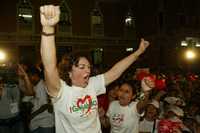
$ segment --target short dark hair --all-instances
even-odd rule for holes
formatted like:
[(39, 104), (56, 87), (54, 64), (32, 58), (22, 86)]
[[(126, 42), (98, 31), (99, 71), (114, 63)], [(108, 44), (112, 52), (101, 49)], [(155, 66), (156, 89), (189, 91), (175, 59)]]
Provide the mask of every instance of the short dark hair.
[(124, 84), (130, 85), (129, 86), (133, 89), (131, 89), (133, 94), (136, 94), (136, 88), (134, 80), (125, 80), (121, 82), (119, 86), (120, 87)]
[(37, 68), (33, 66), (31, 67), (29, 67), (27, 71), (27, 74), (30, 76), (36, 75), (40, 77), (41, 78), (43, 78), (43, 71), (41, 71)]
[(71, 86), (72, 85), (71, 80), (69, 76), (69, 72), (72, 71), (72, 67), (75, 66), (77, 66), (79, 62), (79, 61), (81, 58), (85, 58), (90, 62), (91, 62), (89, 57), (84, 55), (80, 53), (71, 53), (69, 54), (67, 59), (69, 59), (69, 63), (68, 64), (67, 63), (65, 67), (64, 65), (62, 70), (59, 70), (59, 74), (60, 78), (66, 82), (67, 84)]

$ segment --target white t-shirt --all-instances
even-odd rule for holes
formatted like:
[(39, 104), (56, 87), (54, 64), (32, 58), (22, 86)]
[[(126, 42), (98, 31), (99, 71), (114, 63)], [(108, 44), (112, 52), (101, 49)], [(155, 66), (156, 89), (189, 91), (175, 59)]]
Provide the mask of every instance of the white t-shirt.
[(110, 118), (109, 119), (111, 127), (111, 133), (138, 133), (139, 127), (139, 121), (141, 114), (140, 115), (137, 111), (137, 106), (136, 108), (137, 102), (132, 102), (127, 106), (121, 106), (119, 103), (119, 101), (113, 101), (110, 105), (108, 111), (106, 115)]
[[(153, 130), (154, 125), (154, 121), (149, 121), (144, 118), (144, 120), (142, 121), (140, 121), (139, 126), (139, 131), (142, 132), (152, 132)], [(157, 129), (158, 121), (157, 119), (155, 125), (154, 133), (157, 133)]]
[[(30, 100), (33, 104), (34, 105), (32, 111), (32, 113), (37, 110), (43, 105), (48, 103), (48, 97), (45, 87), (46, 89), (46, 87), (43, 80), (40, 80), (34, 88), (35, 92), (35, 96)], [(32, 131), (40, 127), (53, 127), (55, 122), (54, 118), (54, 114), (48, 112), (48, 110), (45, 110), (45, 111), (41, 113), (36, 116), (31, 120), (30, 127), (31, 131)]]
[(98, 109), (97, 96), (106, 92), (105, 86), (104, 77), (103, 75), (99, 75), (97, 76), (91, 77), (89, 80), (88, 86), (84, 88), (73, 86), (71, 87), (61, 80), (61, 86), (60, 91), (57, 97), (52, 99), (54, 107), (55, 116), (56, 124), (56, 133), (101, 133), (101, 128), (98, 113)]
[(19, 108), (20, 94), (19, 87), (15, 84), (4, 84), (3, 89), (2, 95), (0, 101), (0, 119), (6, 119), (14, 117), (18, 115), (19, 113)]

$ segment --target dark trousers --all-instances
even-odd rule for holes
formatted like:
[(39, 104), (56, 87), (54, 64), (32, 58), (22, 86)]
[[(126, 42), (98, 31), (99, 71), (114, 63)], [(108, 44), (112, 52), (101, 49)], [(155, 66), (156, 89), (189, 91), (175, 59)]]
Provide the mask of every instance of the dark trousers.
[(25, 133), (24, 128), (24, 123), (22, 117), (19, 115), (16, 116), (8, 119), (0, 119), (0, 133)]

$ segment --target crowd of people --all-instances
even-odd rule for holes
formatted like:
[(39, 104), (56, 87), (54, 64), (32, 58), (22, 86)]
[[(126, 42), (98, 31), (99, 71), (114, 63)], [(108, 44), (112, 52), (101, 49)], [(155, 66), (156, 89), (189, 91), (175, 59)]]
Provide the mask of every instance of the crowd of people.
[(102, 73), (93, 73), (92, 68), (92, 64), (86, 56), (77, 54), (69, 54), (68, 52), (58, 64), (56, 56), (55, 33), (55, 25), (59, 22), (60, 12), (59, 6), (46, 5), (40, 7), (40, 18), (42, 27), (41, 40), (41, 58), (43, 67), (39, 68), (36, 65), (30, 66), (23, 64), (19, 64), (16, 71), (19, 83), (10, 85), (5, 83), (3, 79), (0, 79), (0, 133), (55, 133), (145, 133), (200, 133), (200, 103), (198, 100), (200, 97), (200, 78), (194, 74), (185, 74), (176, 72), (172, 73), (144, 71), (141, 71), (125, 77), (124, 73), (137, 59), (149, 47), (150, 43), (142, 38), (137, 50), (128, 56), (119, 61), (107, 71)]

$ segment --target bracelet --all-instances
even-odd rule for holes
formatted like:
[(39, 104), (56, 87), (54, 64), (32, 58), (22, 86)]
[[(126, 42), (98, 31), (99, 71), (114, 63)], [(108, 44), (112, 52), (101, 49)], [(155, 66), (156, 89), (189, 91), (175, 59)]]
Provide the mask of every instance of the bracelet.
[(45, 36), (54, 36), (55, 35), (54, 31), (53, 33), (49, 33), (43, 32), (41, 34)]

